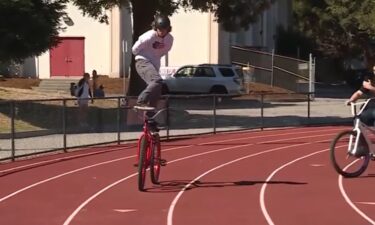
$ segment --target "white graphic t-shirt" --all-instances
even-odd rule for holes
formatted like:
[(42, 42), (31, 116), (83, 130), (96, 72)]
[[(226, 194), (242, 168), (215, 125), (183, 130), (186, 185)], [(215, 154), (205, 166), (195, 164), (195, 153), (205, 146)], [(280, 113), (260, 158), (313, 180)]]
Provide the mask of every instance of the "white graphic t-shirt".
[(158, 72), (160, 65), (160, 60), (162, 56), (166, 55), (171, 48), (173, 44), (173, 36), (169, 33), (163, 38), (158, 36), (155, 30), (150, 30), (145, 33), (141, 35), (133, 46), (132, 51), (135, 56), (135, 59), (145, 59), (150, 61), (155, 67)]

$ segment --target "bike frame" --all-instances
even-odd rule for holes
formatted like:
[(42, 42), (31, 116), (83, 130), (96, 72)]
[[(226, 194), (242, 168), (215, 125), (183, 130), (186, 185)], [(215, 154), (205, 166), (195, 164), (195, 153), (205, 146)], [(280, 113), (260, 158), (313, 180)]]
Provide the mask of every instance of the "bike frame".
[(137, 163), (139, 159), (140, 149), (139, 150), (140, 143), (142, 136), (145, 136), (147, 141), (148, 141), (149, 145), (148, 151), (150, 151), (155, 144), (157, 144), (154, 136), (151, 132), (149, 128), (148, 121), (153, 120), (159, 115), (168, 109), (161, 109), (151, 118), (147, 118), (145, 115), (145, 113), (143, 113), (143, 131), (141, 135), (138, 140), (138, 146), (137, 159)]
[[(367, 125), (360, 121), (360, 114), (365, 110), (368, 105), (370, 101), (375, 101), (375, 98), (370, 98), (363, 102), (353, 103), (351, 103), (351, 108), (352, 114), (354, 117), (354, 125), (353, 129), (357, 134), (355, 139), (354, 141), (352, 135), (349, 142), (349, 146), (353, 146), (353, 140), (354, 142), (354, 147), (352, 150), (348, 149), (348, 152), (349, 150), (351, 154), (356, 154), (358, 145), (361, 134), (363, 134), (363, 136), (366, 142), (369, 149), (370, 154), (374, 155), (375, 151), (375, 127), (372, 127)], [(357, 107), (361, 108), (358, 112)]]
[(151, 150), (156, 143), (155, 137), (154, 136), (151, 132), (148, 126), (148, 119), (146, 118), (144, 118), (143, 130), (141, 135), (138, 140), (137, 162), (138, 162), (140, 155), (140, 148), (142, 136), (143, 136), (146, 138), (148, 145), (146, 155), (147, 167), (149, 166), (150, 162), (151, 154)]
[(158, 184), (159, 180), (161, 161), (160, 156), (161, 158), (161, 150), (159, 133), (157, 128), (153, 129), (149, 126), (156, 126), (155, 118), (162, 112), (166, 110), (163, 110), (159, 110), (154, 116), (150, 118), (145, 115), (146, 112), (143, 112), (143, 130), (138, 140), (137, 156), (138, 166), (138, 188), (141, 192), (145, 190), (144, 188), (146, 176), (146, 170), (150, 169), (151, 180), (153, 184)]

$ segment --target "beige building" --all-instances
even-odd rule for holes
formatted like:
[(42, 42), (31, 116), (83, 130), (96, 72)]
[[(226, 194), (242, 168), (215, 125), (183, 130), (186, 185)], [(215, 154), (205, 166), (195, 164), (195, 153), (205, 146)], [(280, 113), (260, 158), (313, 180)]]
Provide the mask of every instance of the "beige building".
[[(94, 68), (99, 74), (108, 75), (112, 77), (120, 77), (128, 73), (131, 59), (132, 33), (132, 20), (127, 6), (120, 9), (115, 8), (108, 12), (110, 19), (109, 24), (103, 24), (88, 17), (84, 17), (79, 9), (72, 5), (68, 6), (67, 12), (73, 23), (66, 22), (66, 30), (60, 34), (62, 42), (58, 47), (47, 52), (38, 57), (29, 59), (24, 63), (23, 74), (42, 78), (66, 78), (79, 77), (84, 72), (91, 72)], [(251, 25), (250, 30), (233, 33), (225, 32), (214, 20), (213, 13), (202, 13), (194, 11), (188, 12), (181, 10), (171, 17), (172, 33), (175, 39), (173, 47), (168, 56), (163, 58), (162, 66), (175, 68), (187, 64), (214, 63), (230, 63), (230, 45), (257, 46), (269, 51), (274, 48), (274, 39), (277, 25), (281, 25), (285, 27), (289, 24), (289, 18), (291, 7), (291, 0), (279, 0), (272, 7), (261, 15), (258, 23)]]

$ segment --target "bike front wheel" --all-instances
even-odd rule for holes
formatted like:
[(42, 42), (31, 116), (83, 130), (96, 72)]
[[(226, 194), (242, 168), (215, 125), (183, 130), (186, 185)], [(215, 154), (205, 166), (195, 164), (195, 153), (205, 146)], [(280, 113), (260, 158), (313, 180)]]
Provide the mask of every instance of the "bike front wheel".
[(160, 138), (158, 134), (154, 134), (155, 143), (152, 145), (151, 153), (150, 172), (151, 176), (151, 180), (153, 184), (157, 184), (159, 183), (159, 179), (161, 167), (161, 151)]
[(365, 171), (368, 166), (370, 158), (368, 146), (362, 134), (360, 134), (358, 145), (357, 148), (363, 153), (359, 156), (353, 155), (353, 151), (358, 134), (356, 131), (350, 130), (340, 132), (331, 142), (330, 151), (330, 158), (334, 168), (338, 173), (345, 177), (357, 177), (361, 175)]
[(146, 172), (148, 164), (147, 159), (147, 151), (149, 147), (149, 144), (147, 139), (145, 135), (143, 135), (140, 137), (139, 146), (139, 153), (138, 172), (138, 187), (139, 191), (144, 191), (145, 182), (146, 178)]

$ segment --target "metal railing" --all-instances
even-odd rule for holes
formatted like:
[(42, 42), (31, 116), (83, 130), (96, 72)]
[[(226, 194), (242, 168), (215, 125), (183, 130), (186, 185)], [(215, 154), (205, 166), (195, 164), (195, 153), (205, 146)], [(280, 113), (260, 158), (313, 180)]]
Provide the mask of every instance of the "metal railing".
[(253, 70), (251, 81), (261, 83), (286, 89), (295, 92), (314, 92), (315, 72), (315, 61), (310, 54), (310, 60), (308, 61), (283, 56), (272, 53), (234, 46), (231, 46), (231, 63), (244, 67), (249, 67)]
[[(123, 96), (95, 99), (94, 103), (89, 105), (87, 113), (82, 116), (74, 98), (40, 100), (0, 101), (0, 160), (14, 160), (19, 157), (46, 152), (59, 150), (64, 151), (78, 147), (111, 143), (119, 143), (136, 140), (141, 131), (143, 114), (138, 114), (132, 108), (136, 101), (136, 97), (128, 97), (125, 106)], [(311, 101), (313, 93), (283, 93), (279, 94), (264, 94), (239, 96), (217, 95), (188, 95), (164, 96), (160, 103), (159, 108), (169, 109), (158, 120), (159, 124), (165, 128), (159, 132), (162, 138), (169, 139), (176, 136), (215, 133), (224, 131), (250, 129), (262, 129), (272, 127), (297, 126), (316, 124), (338, 123), (350, 121), (350, 115), (344, 107), (342, 102), (335, 103), (322, 101)], [(330, 111), (329, 107), (336, 107)]]

